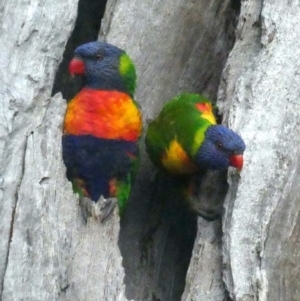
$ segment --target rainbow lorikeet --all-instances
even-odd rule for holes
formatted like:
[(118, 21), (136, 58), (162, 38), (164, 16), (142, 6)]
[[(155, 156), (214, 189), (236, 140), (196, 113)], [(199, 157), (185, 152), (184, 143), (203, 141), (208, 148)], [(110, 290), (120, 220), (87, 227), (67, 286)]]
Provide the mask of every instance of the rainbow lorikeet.
[(239, 135), (226, 127), (221, 125), (217, 125), (210, 101), (201, 95), (195, 94), (183, 93), (174, 98), (165, 105), (157, 118), (150, 123), (146, 135), (146, 145), (149, 156), (155, 165), (173, 175), (181, 175), (194, 174), (202, 170), (212, 169), (213, 170), (222, 170), (232, 166), (241, 170), (243, 165), (243, 153), (245, 149), (245, 143)]
[(64, 123), (64, 130), (62, 139), (63, 153), (63, 159), (67, 169), (67, 177), (72, 183), (74, 192), (79, 193), (81, 197), (88, 198), (97, 203), (100, 197), (109, 198), (117, 198), (120, 214), (124, 211), (128, 199), (139, 157), (139, 149), (138, 142), (142, 129), (142, 120), (141, 113), (133, 97), (136, 86), (136, 75), (135, 68), (129, 56), (121, 49), (108, 43), (95, 41), (81, 45), (75, 51), (75, 55), (69, 65), (69, 72), (73, 75), (82, 75), (85, 80), (85, 85), (77, 95), (68, 103)]
[[(227, 188), (227, 183), (223, 182), (224, 172), (230, 165), (240, 170), (243, 168), (243, 153), (245, 149), (245, 143), (239, 135), (226, 127), (221, 125), (217, 125), (210, 101), (201, 95), (184, 93), (174, 98), (165, 105), (157, 118), (150, 123), (148, 129), (146, 136), (146, 147), (150, 158), (158, 168), (173, 176), (175, 182), (174, 188), (187, 202), (193, 211), (205, 218), (211, 220), (219, 216), (222, 206), (220, 206), (220, 198), (224, 198)], [(214, 182), (217, 186), (214, 190)]]

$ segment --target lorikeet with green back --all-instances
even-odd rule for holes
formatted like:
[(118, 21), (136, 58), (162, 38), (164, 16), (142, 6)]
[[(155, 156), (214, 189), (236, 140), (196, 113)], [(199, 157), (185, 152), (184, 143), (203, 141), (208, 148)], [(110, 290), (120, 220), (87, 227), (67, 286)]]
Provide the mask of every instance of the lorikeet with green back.
[(146, 143), (147, 151), (151, 159), (157, 166), (174, 175), (192, 174), (205, 169), (221, 170), (233, 166), (241, 171), (243, 164), (243, 153), (245, 149), (245, 143), (239, 135), (226, 127), (221, 125), (217, 125), (210, 101), (201, 95), (184, 93), (176, 97), (167, 103), (156, 119), (150, 123), (148, 129), (146, 137)]
[(184, 179), (187, 184), (185, 188), (185, 194), (191, 204), (191, 199), (196, 199), (193, 195), (195, 181), (192, 181), (192, 176), (197, 175), (197, 180), (199, 183), (199, 175), (204, 174), (209, 170), (225, 170), (230, 166), (234, 167), (241, 171), (243, 164), (243, 155), (245, 148), (245, 143), (239, 135), (226, 127), (221, 125), (217, 125), (210, 101), (201, 95), (195, 94), (183, 93), (168, 102), (163, 108), (158, 117), (149, 124), (146, 136), (146, 147), (150, 158), (154, 163), (158, 167), (169, 174)]
[(64, 131), (62, 139), (63, 153), (63, 159), (67, 169), (67, 178), (72, 182), (74, 191), (79, 193), (81, 197), (87, 197), (96, 203), (102, 195), (105, 198), (117, 198), (120, 214), (124, 211), (131, 187), (139, 156), (139, 149), (138, 142), (142, 129), (142, 120), (140, 110), (133, 99), (133, 95), (136, 87), (136, 75), (135, 68), (130, 58), (122, 49), (107, 43), (98, 41), (81, 45), (75, 51), (75, 55), (69, 66), (69, 70), (72, 75), (82, 75), (85, 79), (85, 85), (79, 93), (68, 103), (64, 123)]

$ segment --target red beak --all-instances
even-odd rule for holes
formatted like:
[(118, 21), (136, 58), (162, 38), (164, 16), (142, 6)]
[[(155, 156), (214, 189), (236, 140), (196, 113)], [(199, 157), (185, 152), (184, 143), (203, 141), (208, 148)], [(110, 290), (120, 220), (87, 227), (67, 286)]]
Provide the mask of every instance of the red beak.
[(242, 170), (243, 166), (243, 155), (231, 155), (229, 159), (230, 165), (231, 166), (236, 168), (240, 171)]
[(85, 65), (83, 61), (77, 58), (73, 58), (70, 63), (69, 66), (69, 71), (71, 75), (83, 75), (85, 71)]

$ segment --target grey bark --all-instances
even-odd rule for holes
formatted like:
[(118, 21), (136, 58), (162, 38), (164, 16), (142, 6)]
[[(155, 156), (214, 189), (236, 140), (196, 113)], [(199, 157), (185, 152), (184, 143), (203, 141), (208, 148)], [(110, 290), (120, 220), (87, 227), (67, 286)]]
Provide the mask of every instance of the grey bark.
[(223, 223), (224, 237), (223, 251), (224, 261), (224, 279), (233, 300), (300, 300), (299, 283), (296, 279), (299, 277), (299, 208), (299, 141), (300, 137), (299, 70), (299, 46), (300, 29), (298, 18), (300, 11), (299, 1), (265, 1), (243, 2), (239, 24), (237, 30), (238, 38), (224, 71), (220, 92), (219, 104), (226, 116), (227, 123), (242, 134), (247, 144), (247, 149), (245, 154), (246, 164), (239, 180), (233, 173), (229, 177), (232, 188), (225, 203), (226, 213)]
[(182, 300), (190, 301), (195, 300), (215, 301), (220, 300), (225, 300), (225, 289), (222, 278), (222, 260), (220, 255), (221, 253), (221, 240), (222, 234), (219, 220), (211, 222), (212, 221), (206, 221), (199, 217), (198, 222), (198, 233), (195, 242), (192, 257), (186, 279), (186, 285), (184, 293), (182, 296)]
[[(59, 94), (50, 99), (55, 73), (62, 58), (65, 45), (75, 23), (77, 1), (5, 1), (0, 2), (0, 99), (1, 103), (0, 118), (0, 291), (2, 300), (126, 300), (124, 280), (127, 298), (138, 300), (179, 300), (181, 291), (176, 289), (185, 273), (177, 260), (176, 245), (166, 248), (169, 224), (154, 224), (158, 227), (151, 246), (141, 249), (145, 227), (149, 231), (149, 210), (154, 171), (144, 153), (142, 165), (129, 207), (123, 220), (120, 241), (123, 258), (118, 247), (119, 219), (117, 211), (103, 224), (94, 219), (83, 220), (77, 198), (65, 177), (65, 170), (61, 156), (61, 135), (65, 102)], [(224, 122), (241, 134), (247, 145), (244, 171), (239, 175), (229, 170), (230, 189), (225, 202), (225, 213), (223, 219), (223, 241), (220, 221), (208, 222), (198, 218), (198, 230), (182, 300), (226, 300), (228, 291), (232, 300), (242, 301), (277, 300), (282, 301), (299, 300), (299, 186), (297, 181), (299, 173), (299, 73), (300, 1), (255, 0), (241, 2), (241, 12), (236, 32), (236, 40), (223, 72), (219, 91), (218, 104), (224, 117)], [(101, 37), (125, 49), (135, 61), (139, 80), (136, 100), (141, 104), (145, 122), (155, 116), (166, 101), (181, 91), (200, 92), (215, 100), (223, 66), (234, 39), (232, 26), (235, 13), (231, 7), (232, 1), (204, 1), (168, 0), (148, 1), (110, 0), (107, 5)], [(170, 265), (164, 264), (167, 257)]]
[(119, 220), (118, 213), (114, 213), (109, 223), (100, 224), (97, 220), (90, 219), (85, 223), (78, 205), (78, 199), (72, 192), (71, 187), (66, 178), (61, 156), (61, 142), (62, 124), (65, 108), (65, 102), (59, 94), (50, 99), (55, 73), (61, 60), (65, 45), (74, 25), (77, 7), (77, 1), (38, 1), (2, 1), (1, 6), (0, 53), (0, 81), (1, 109), (0, 113), (1, 157), (0, 232), (1, 230), (0, 257), (1, 300), (126, 300), (124, 292), (122, 260), (118, 246)]

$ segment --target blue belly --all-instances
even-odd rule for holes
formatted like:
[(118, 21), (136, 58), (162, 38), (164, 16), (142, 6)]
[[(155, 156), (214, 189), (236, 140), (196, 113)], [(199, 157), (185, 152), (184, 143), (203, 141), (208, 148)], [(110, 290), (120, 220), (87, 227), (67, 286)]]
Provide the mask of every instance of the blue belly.
[(67, 178), (72, 182), (76, 179), (82, 180), (85, 184), (85, 188), (93, 201), (97, 202), (100, 196), (102, 195), (106, 198), (110, 196), (109, 189), (109, 181), (114, 178), (118, 180), (126, 182), (128, 175), (132, 170), (134, 163), (134, 158), (137, 158), (139, 154), (138, 144), (137, 143), (120, 140), (113, 140), (97, 138), (90, 135), (77, 136), (73, 135), (64, 135), (62, 138), (63, 158), (67, 171)]

